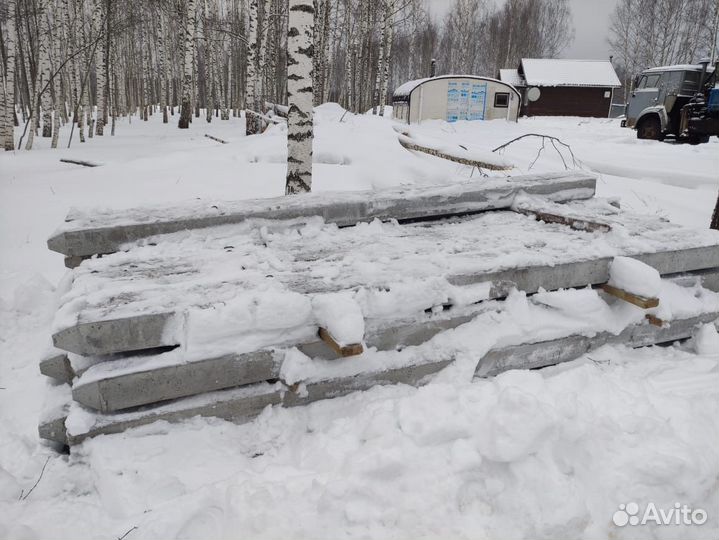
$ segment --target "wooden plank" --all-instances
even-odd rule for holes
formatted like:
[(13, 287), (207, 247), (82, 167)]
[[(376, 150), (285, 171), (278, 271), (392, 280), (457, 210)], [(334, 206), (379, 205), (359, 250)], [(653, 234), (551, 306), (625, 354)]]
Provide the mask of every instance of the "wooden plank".
[(341, 357), (347, 357), (359, 355), (363, 353), (363, 347), (361, 343), (358, 344), (340, 345), (326, 329), (321, 327), (320, 326), (318, 336), (326, 343)]
[(648, 298), (633, 294), (613, 286), (606, 283), (601, 286), (602, 290), (608, 294), (622, 300), (637, 306), (643, 309), (648, 309), (657, 307), (659, 304), (659, 298)]
[(564, 172), (488, 179), (480, 183), (453, 184), (449, 186), (338, 193), (325, 193), (231, 202), (219, 204), (196, 203), (178, 207), (164, 207), (128, 210), (121, 212), (95, 212), (89, 215), (75, 211), (70, 214), (65, 223), (48, 241), (48, 248), (69, 257), (84, 257), (118, 251), (121, 245), (151, 236), (185, 230), (240, 223), (249, 219), (267, 219), (286, 220), (320, 216), (326, 221), (343, 227), (378, 219), (383, 220), (396, 219), (401, 221), (469, 214), (510, 207), (516, 194), (522, 192), (549, 197), (556, 202), (591, 198), (595, 194), (596, 178), (586, 173)]

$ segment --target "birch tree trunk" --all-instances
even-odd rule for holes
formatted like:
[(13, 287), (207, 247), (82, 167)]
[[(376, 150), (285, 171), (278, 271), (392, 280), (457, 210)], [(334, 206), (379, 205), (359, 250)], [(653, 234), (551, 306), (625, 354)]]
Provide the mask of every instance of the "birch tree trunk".
[(392, 51), (392, 44), (394, 37), (394, 32), (395, 0), (386, 0), (386, 14), (385, 18), (387, 22), (387, 34), (383, 46), (383, 55), (384, 59), (383, 66), (383, 72), (381, 76), (380, 94), (379, 98), (380, 116), (384, 116), (390, 72), (390, 62)]
[(215, 104), (214, 71), (212, 67), (213, 62), (211, 56), (211, 44), (209, 26), (210, 12), (209, 12), (207, 0), (204, 0), (203, 19), (204, 62), (205, 80), (206, 121), (211, 124), (213, 108)]
[(53, 103), (52, 97), (53, 85), (51, 79), (51, 68), (50, 49), (51, 39), (50, 34), (51, 30), (50, 21), (50, 2), (43, 2), (42, 9), (38, 15), (39, 21), (39, 34), (38, 38), (39, 54), (39, 77), (36, 83), (40, 97), (42, 107), (43, 119), (43, 125), (42, 136), (49, 139), (52, 135)]
[(184, 53), (181, 107), (180, 116), (178, 126), (181, 129), (188, 129), (192, 114), (193, 71), (194, 51), (194, 41), (196, 8), (196, 4), (195, 0), (187, 0), (187, 9), (186, 18), (184, 26), (184, 45), (183, 49)]
[(380, 101), (380, 95), (382, 79), (384, 72), (384, 65), (386, 58), (387, 17), (386, 16), (387, 9), (386, 0), (382, 0), (383, 13), (382, 17), (380, 41), (380, 48), (376, 75), (375, 80), (375, 85), (373, 97), (373, 114), (378, 115), (378, 108)]
[(167, 98), (167, 56), (165, 44), (165, 32), (164, 15), (161, 9), (158, 9), (157, 19), (158, 51), (158, 71), (160, 82), (160, 105), (163, 121), (163, 123), (168, 123)]
[(288, 102), (289, 106), (288, 121), (288, 166), (286, 182), (286, 195), (311, 191), (312, 171), (313, 108), (313, 93), (312, 80), (313, 58), (314, 9), (313, 0), (289, 0), (289, 14), (287, 52)]
[(5, 118), (4, 131), (4, 147), (6, 151), (14, 150), (15, 94), (15, 48), (17, 39), (15, 23), (16, 7), (16, 0), (7, 0), (8, 16), (7, 24), (6, 51), (6, 92), (5, 109), (3, 112)]
[(248, 46), (246, 84), (245, 98), (246, 134), (248, 136), (258, 133), (258, 117), (249, 111), (255, 107), (256, 103), (257, 77), (257, 52), (258, 30), (258, 0), (250, 0), (249, 11), (249, 25)]
[(95, 31), (96, 39), (100, 39), (95, 48), (96, 95), (97, 110), (96, 133), (99, 137), (104, 135), (106, 90), (106, 82), (107, 78), (105, 58), (106, 40), (101, 38), (105, 27), (103, 14), (105, 9), (105, 0), (96, 0), (93, 16), (94, 22), (93, 26)]

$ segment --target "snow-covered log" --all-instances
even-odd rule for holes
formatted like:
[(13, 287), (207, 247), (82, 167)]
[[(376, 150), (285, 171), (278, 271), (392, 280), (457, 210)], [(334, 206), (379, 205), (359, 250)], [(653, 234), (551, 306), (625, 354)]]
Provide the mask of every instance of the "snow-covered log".
[(508, 160), (500, 156), (495, 155), (488, 151), (472, 150), (460, 147), (451, 147), (426, 139), (420, 139), (405, 128), (396, 126), (395, 129), (398, 133), (398, 139), (400, 144), (407, 150), (416, 151), (465, 165), (482, 169), (495, 170), (509, 170), (513, 168), (513, 164)]
[(312, 180), (313, 107), (313, 87), (312, 83), (313, 61), (314, 6), (313, 0), (289, 0), (289, 10), (287, 63), (288, 77), (287, 89), (289, 109), (288, 116), (288, 166), (286, 184), (286, 194), (310, 193)]

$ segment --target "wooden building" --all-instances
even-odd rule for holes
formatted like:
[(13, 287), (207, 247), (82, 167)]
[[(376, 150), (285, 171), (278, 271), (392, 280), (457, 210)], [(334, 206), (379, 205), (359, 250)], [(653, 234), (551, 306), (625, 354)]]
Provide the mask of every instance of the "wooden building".
[(514, 121), (518, 118), (521, 100), (520, 92), (511, 85), (493, 78), (467, 75), (447, 75), (409, 81), (396, 89), (393, 96), (393, 115), (395, 119), (411, 124), (431, 119), (438, 119), (454, 122), (461, 120), (480, 120), (503, 119)]
[(500, 69), (500, 80), (517, 88), (522, 96), (522, 104), (520, 114), (527, 116), (560, 116), (609, 117), (614, 90), (622, 86), (610, 61), (555, 59), (522, 59), (517, 69)]

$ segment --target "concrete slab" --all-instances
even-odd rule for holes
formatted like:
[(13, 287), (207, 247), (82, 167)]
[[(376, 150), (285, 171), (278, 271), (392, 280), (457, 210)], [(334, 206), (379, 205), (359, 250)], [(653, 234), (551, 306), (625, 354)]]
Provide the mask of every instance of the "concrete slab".
[[(267, 350), (244, 354), (231, 354), (216, 358), (192, 362), (183, 362), (180, 358), (177, 364), (159, 367), (154, 367), (150, 364), (136, 371), (127, 368), (118, 370), (115, 376), (110, 375), (100, 379), (95, 378), (96, 374), (90, 371), (73, 386), (72, 394), (75, 401), (87, 407), (103, 412), (116, 411), (188, 396), (270, 380), (278, 377), (281, 360), (271, 351)], [(111, 370), (103, 372), (112, 374)]]
[[(57, 348), (83, 355), (104, 355), (122, 352), (137, 351), (165, 346), (182, 345), (182, 333), (165, 331), (174, 324), (175, 317), (182, 317), (182, 312), (142, 315), (98, 321), (84, 322), (62, 330), (53, 335), (53, 343)], [(602, 284), (609, 280), (609, 268), (613, 258), (606, 257), (593, 260), (588, 260), (548, 266), (528, 266), (487, 273), (451, 275), (446, 278), (453, 285), (462, 286), (486, 282), (492, 282), (488, 299), (504, 298), (514, 287), (529, 294), (537, 292), (540, 288), (549, 291), (565, 288)], [(637, 253), (632, 256), (656, 268), (662, 275), (700, 271), (719, 268), (719, 245), (699, 248), (680, 249), (658, 253)], [(428, 330), (424, 328), (407, 328), (391, 327), (386, 332), (402, 332), (408, 334), (407, 345), (415, 344), (417, 339), (425, 339)], [(706, 274), (706, 279), (711, 280), (719, 281), (710, 274)], [(417, 335), (414, 342), (409, 337), (413, 332)], [(105, 311), (112, 317), (112, 312), (109, 308)]]
[(66, 223), (47, 241), (49, 249), (64, 254), (74, 265), (81, 257), (117, 252), (121, 245), (151, 236), (185, 230), (239, 223), (252, 218), (284, 220), (315, 216), (321, 216), (328, 222), (349, 226), (365, 221), (395, 219), (401, 221), (431, 218), (441, 216), (461, 215), (510, 207), (518, 191), (545, 196), (556, 202), (590, 198), (595, 194), (596, 180), (594, 176), (583, 172), (564, 171), (560, 173), (535, 174), (445, 186), (366, 192), (326, 193), (233, 202), (209, 205), (202, 203), (180, 207), (133, 209), (120, 212), (83, 214), (76, 211), (67, 217)]
[(122, 352), (128, 352), (158, 347), (178, 345), (176, 337), (172, 332), (166, 332), (166, 327), (174, 321), (174, 313), (156, 313), (140, 315), (128, 318), (112, 319), (79, 323), (56, 332), (52, 337), (53, 343), (56, 348), (82, 355), (105, 355)]
[(66, 352), (55, 350), (49, 352), (47, 356), (40, 360), (39, 365), (40, 372), (44, 375), (63, 383), (71, 383), (75, 375), (73, 368)]
[(719, 317), (719, 313), (708, 313), (693, 318), (674, 320), (662, 328), (647, 323), (631, 326), (618, 335), (602, 332), (592, 337), (576, 336), (555, 340), (519, 345), (490, 351), (479, 363), (476, 372), (479, 377), (493, 376), (510, 369), (534, 369), (571, 361), (591, 351), (608, 344), (622, 344), (635, 348), (675, 341), (691, 337), (695, 328), (699, 325), (716, 321)]
[(221, 418), (239, 424), (247, 422), (259, 415), (266, 406), (280, 404), (285, 391), (282, 384), (261, 383), (240, 388), (215, 392), (171, 402), (131, 412), (111, 414), (93, 413), (84, 409), (79, 405), (73, 405), (68, 418), (78, 417), (82, 421), (67, 423), (71, 426), (81, 426), (73, 430), (68, 428), (67, 440), (70, 445), (78, 444), (89, 437), (105, 434), (121, 433), (129, 429), (146, 425), (159, 421), (175, 423), (198, 416)]
[[(86, 438), (102, 434), (119, 433), (128, 429), (161, 420), (177, 422), (197, 415), (222, 418), (242, 424), (255, 417), (268, 405), (298, 406), (320, 400), (346, 395), (352, 392), (366, 390), (376, 385), (405, 384), (417, 386), (428, 382), (433, 374), (448, 366), (453, 358), (434, 358), (421, 362), (385, 370), (375, 370), (353, 375), (311, 380), (288, 387), (279, 383), (274, 384), (260, 383), (176, 400), (134, 411), (110, 414), (95, 413), (74, 404), (81, 409), (69, 413), (82, 415), (83, 421), (79, 425), (88, 426), (84, 431), (67, 434), (68, 444), (77, 444)], [(690, 337), (697, 325), (714, 322), (719, 318), (719, 313), (708, 313), (695, 317), (672, 321), (668, 326), (658, 327), (645, 323), (629, 327), (619, 335), (604, 333), (591, 337), (573, 335), (561, 339), (514, 346), (491, 351), (479, 362), (476, 371), (478, 377), (493, 376), (510, 369), (530, 369), (543, 367), (573, 360), (608, 343), (624, 343), (633, 348), (669, 342)], [(41, 434), (47, 438), (58, 439), (58, 427), (46, 423), (47, 427), (41, 429)]]

